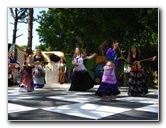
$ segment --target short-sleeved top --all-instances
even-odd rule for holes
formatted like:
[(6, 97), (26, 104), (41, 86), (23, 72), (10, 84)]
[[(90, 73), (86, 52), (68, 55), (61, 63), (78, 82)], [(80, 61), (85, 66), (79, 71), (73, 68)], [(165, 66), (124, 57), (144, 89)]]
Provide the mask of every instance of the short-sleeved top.
[(75, 71), (86, 70), (87, 72), (87, 70), (85, 66), (83, 61), (86, 57), (87, 56), (75, 57), (73, 55), (72, 60), (73, 61), (79, 63), (75, 65)]

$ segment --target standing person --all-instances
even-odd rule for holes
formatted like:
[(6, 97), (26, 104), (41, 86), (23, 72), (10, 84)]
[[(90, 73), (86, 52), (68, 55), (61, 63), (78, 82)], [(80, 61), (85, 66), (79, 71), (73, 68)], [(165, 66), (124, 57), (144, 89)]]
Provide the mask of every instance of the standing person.
[(98, 89), (95, 94), (99, 96), (101, 96), (103, 101), (113, 100), (115, 99), (115, 95), (121, 94), (120, 93), (120, 92), (118, 88), (116, 83), (117, 83), (116, 77), (115, 74), (115, 67), (118, 63), (117, 57), (116, 54), (116, 48), (118, 47), (118, 43), (117, 42), (115, 43), (111, 42), (109, 39), (105, 41), (100, 45), (100, 48), (102, 52), (102, 53), (106, 55), (106, 65), (104, 66), (104, 70), (102, 78), (102, 80)]
[(18, 61), (17, 60), (15, 53), (16, 52), (12, 52), (10, 57), (8, 59), (8, 66), (12, 76), (13, 84), (18, 84), (17, 79), (17, 75), (20, 69), (20, 65)]
[(43, 88), (45, 84), (44, 78), (45, 76), (42, 65), (44, 61), (44, 58), (42, 54), (41, 50), (37, 49), (39, 50), (36, 50), (36, 52), (33, 58), (34, 62), (33, 77), (33, 82), (34, 88)]
[(24, 68), (21, 72), (21, 73), (22, 79), (21, 77), (22, 84), (20, 86), (19, 91), (22, 92), (30, 92), (34, 91), (33, 82), (32, 75), (33, 61), (33, 53), (31, 48), (30, 47), (26, 49), (26, 56), (25, 60), (27, 61), (24, 61), (23, 66)]
[(90, 56), (85, 56), (85, 55), (82, 49), (81, 49), (77, 47), (76, 47), (74, 55), (72, 59), (72, 64), (76, 65), (75, 66), (74, 70), (73, 71), (74, 75), (73, 73), (73, 76), (70, 88), (69, 87), (69, 91), (85, 91), (89, 89), (93, 88), (94, 84), (94, 82), (88, 72), (88, 71), (83, 63), (84, 59), (91, 59), (96, 56), (96, 53), (94, 53)]
[(66, 74), (66, 67), (67, 69), (65, 61), (63, 58), (61, 58), (59, 63), (58, 66), (58, 83), (63, 84), (65, 82)]
[(139, 49), (134, 45), (132, 45), (129, 50), (128, 57), (127, 59), (129, 63), (131, 68), (130, 69), (129, 80), (129, 84), (128, 95), (131, 96), (145, 96), (148, 92), (148, 86), (146, 84), (144, 72), (140, 63), (140, 60), (144, 59), (143, 58), (143, 57)]

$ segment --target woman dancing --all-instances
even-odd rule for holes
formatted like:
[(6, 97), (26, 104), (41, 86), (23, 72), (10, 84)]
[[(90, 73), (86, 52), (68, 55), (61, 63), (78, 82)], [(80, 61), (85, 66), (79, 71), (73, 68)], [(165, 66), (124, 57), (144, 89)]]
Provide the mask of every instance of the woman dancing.
[(102, 78), (102, 80), (98, 89), (95, 94), (102, 97), (102, 100), (105, 101), (114, 100), (116, 95), (120, 94), (120, 92), (117, 86), (117, 82), (115, 74), (115, 67), (118, 63), (117, 57), (116, 54), (116, 48), (117, 48), (119, 43), (115, 43), (111, 42), (109, 39), (105, 41), (100, 45), (100, 48), (102, 52), (102, 53), (106, 55), (106, 65), (104, 66), (104, 70)]
[[(129, 84), (128, 95), (131, 96), (145, 96), (148, 92), (148, 85), (147, 87), (145, 76), (144, 71), (141, 65), (140, 60), (144, 59), (143, 58), (143, 57), (139, 49), (134, 45), (132, 45), (129, 50), (128, 57), (127, 59), (131, 67), (130, 69), (129, 80)], [(150, 60), (155, 60), (156, 58), (156, 56), (155, 56)]]
[(45, 76), (45, 74), (43, 70), (42, 65), (44, 61), (44, 57), (42, 55), (41, 50), (36, 50), (36, 53), (34, 57), (33, 56), (34, 62), (34, 66), (35, 68), (33, 70), (33, 80), (34, 88), (43, 88), (45, 84), (44, 78)]
[(71, 87), (70, 85), (69, 91), (85, 91), (89, 89), (93, 88), (94, 84), (94, 82), (88, 72), (84, 64), (83, 63), (84, 59), (91, 59), (96, 56), (96, 53), (95, 53), (90, 56), (86, 56), (83, 51), (79, 48), (77, 47), (75, 50), (74, 56), (73, 56), (72, 60), (72, 64), (76, 65), (75, 66), (75, 68), (73, 70), (74, 74), (72, 80)]
[(33, 57), (33, 53), (31, 48), (27, 48), (26, 50), (26, 54), (25, 63), (24, 61), (23, 66), (24, 68), (21, 72), (22, 79), (21, 77), (22, 84), (20, 86), (19, 91), (22, 92), (30, 92), (34, 91), (33, 81), (32, 76), (33, 60), (32, 55)]

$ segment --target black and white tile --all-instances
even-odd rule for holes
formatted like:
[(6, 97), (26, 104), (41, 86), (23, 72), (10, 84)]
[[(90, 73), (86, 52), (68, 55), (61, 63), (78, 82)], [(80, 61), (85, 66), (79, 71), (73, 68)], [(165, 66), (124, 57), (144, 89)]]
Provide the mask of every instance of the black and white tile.
[(107, 102), (101, 101), (101, 98), (95, 95), (94, 96), (95, 92), (98, 87), (97, 85), (92, 89), (88, 91), (84, 92), (80, 92), (68, 91), (69, 84), (60, 85), (56, 84), (54, 85), (48, 85), (41, 89), (37, 89), (33, 92), (23, 92), (25, 93), (18, 92), (18, 87), (12, 87), (8, 88), (8, 120), (14, 121), (17, 120), (22, 120), (24, 121), (29, 120), (36, 121), (34, 120), (43, 121), (75, 121), (77, 120), (82, 121), (91, 120), (89, 121), (104, 120), (111, 121), (115, 120), (124, 121), (142, 121), (146, 120), (151, 121), (159, 121), (159, 108), (158, 89), (149, 89), (149, 94), (144, 97), (129, 97), (127, 94), (127, 87), (120, 87), (121, 94), (117, 96), (116, 100)]

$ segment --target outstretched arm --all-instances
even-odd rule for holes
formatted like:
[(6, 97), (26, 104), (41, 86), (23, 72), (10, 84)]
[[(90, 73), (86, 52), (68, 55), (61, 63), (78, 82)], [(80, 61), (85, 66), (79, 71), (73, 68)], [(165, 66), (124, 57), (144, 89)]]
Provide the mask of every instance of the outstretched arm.
[(90, 56), (88, 56), (84, 59), (91, 59), (93, 58), (98, 54), (94, 53)]

